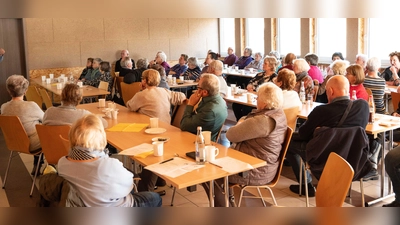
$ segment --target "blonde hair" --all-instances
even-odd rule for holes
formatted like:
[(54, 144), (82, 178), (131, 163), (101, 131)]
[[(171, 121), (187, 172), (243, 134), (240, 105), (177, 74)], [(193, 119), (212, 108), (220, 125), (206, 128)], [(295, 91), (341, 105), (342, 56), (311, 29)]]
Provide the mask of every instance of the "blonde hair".
[(158, 86), (160, 82), (160, 74), (157, 70), (151, 69), (146, 69), (142, 74), (142, 79), (145, 79), (148, 86)]
[(265, 108), (268, 109), (273, 109), (282, 108), (283, 102), (283, 94), (282, 90), (278, 86), (271, 82), (268, 82), (261, 85), (258, 90), (257, 93), (258, 100), (266, 104)]
[(276, 79), (277, 82), (282, 82), (281, 86), (279, 87), (283, 90), (293, 90), (296, 84), (296, 77), (294, 72), (293, 71), (286, 68), (283, 69), (279, 71), (277, 76)]
[(336, 75), (345, 75), (346, 69), (349, 65), (350, 63), (346, 60), (336, 60), (329, 66), (332, 70), (335, 76)]
[(107, 144), (106, 136), (103, 125), (99, 117), (92, 114), (90, 114), (83, 117), (78, 120), (73, 124), (69, 133), (69, 139), (72, 147), (77, 146), (87, 148), (92, 151), (103, 151)]

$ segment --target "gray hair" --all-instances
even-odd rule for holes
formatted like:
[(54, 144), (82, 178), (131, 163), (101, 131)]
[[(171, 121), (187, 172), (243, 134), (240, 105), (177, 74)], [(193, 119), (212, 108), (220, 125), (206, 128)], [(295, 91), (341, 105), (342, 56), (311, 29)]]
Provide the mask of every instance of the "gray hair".
[(248, 47), (245, 47), (244, 51), (247, 50), (248, 51), (250, 56), (252, 56), (252, 48)]
[(197, 57), (190, 57), (188, 60), (188, 64), (189, 64), (193, 65), (198, 66), (198, 61)]
[(381, 60), (377, 57), (373, 57), (369, 59), (366, 64), (366, 67), (368, 71), (378, 71), (381, 66)]
[(280, 53), (276, 51), (270, 51), (269, 54), (270, 56), (274, 56), (277, 60), (280, 60)]
[(102, 61), (102, 59), (100, 58), (94, 58), (93, 60), (99, 63), (99, 65)]
[(27, 90), (29, 85), (29, 81), (24, 77), (21, 75), (12, 75), (6, 79), (6, 87), (9, 94), (13, 97), (19, 97), (24, 95)]
[(256, 51), (255, 56), (258, 55), (262, 58), (263, 58), (263, 54), (261, 52), (257, 52)]
[(275, 109), (282, 108), (283, 102), (283, 94), (282, 90), (278, 86), (271, 82), (267, 82), (258, 87), (257, 96), (258, 100), (266, 104), (265, 108), (268, 109)]
[(161, 51), (156, 54), (163, 60), (163, 62), (167, 60), (167, 57), (165, 53)]
[(203, 80), (201, 88), (208, 91), (209, 95), (212, 96), (219, 94), (219, 90), (220, 84), (219, 80), (216, 75), (208, 73), (204, 73), (203, 75), (202, 73), (201, 79)]
[(335, 76), (336, 75), (345, 75), (346, 69), (350, 64), (349, 61), (345, 60), (336, 60), (329, 66), (332, 70)]
[(139, 69), (143, 68), (141, 69), (146, 69), (148, 66), (148, 60), (145, 58), (142, 58), (138, 59), (138, 60), (136, 64), (137, 68)]
[(301, 72), (308, 72), (308, 71), (310, 68), (309, 64), (307, 63), (305, 59), (301, 58), (297, 59), (296, 58), (293, 62), (293, 65), (297, 67)]
[(363, 61), (364, 62), (362, 66), (365, 67), (368, 60), (368, 56), (365, 54), (357, 54), (356, 56), (356, 60), (359, 56)]
[(125, 58), (121, 60), (120, 65), (121, 63), (121, 67), (125, 68), (132, 67), (132, 62), (130, 57), (125, 57)]

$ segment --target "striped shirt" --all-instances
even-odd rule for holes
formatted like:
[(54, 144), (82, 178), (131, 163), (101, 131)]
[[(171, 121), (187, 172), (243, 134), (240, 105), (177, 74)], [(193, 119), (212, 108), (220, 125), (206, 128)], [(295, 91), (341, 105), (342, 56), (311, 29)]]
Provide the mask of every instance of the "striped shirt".
[(385, 79), (381, 78), (379, 78), (365, 77), (364, 83), (364, 87), (367, 88), (371, 89), (373, 96), (376, 110), (376, 114), (377, 113), (385, 114), (386, 111), (384, 102), (385, 86)]

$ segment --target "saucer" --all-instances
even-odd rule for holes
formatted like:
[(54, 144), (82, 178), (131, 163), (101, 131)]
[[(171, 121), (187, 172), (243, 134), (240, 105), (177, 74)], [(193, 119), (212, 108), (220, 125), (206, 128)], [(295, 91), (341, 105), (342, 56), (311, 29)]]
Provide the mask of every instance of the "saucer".
[(145, 133), (150, 134), (160, 134), (166, 132), (166, 129), (164, 128), (148, 128), (150, 129), (146, 129), (145, 132)]
[(157, 137), (150, 139), (154, 142), (158, 141), (161, 142), (167, 142), (171, 139), (168, 137)]

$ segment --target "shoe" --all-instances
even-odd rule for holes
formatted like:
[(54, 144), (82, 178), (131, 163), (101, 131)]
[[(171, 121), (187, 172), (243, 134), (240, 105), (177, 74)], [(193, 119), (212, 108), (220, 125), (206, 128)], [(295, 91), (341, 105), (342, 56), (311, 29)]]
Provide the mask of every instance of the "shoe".
[(159, 177), (158, 178), (155, 185), (159, 187), (167, 186), (166, 185), (166, 181), (163, 179)]
[[(310, 183), (306, 184), (308, 185), (308, 196), (310, 197), (314, 197), (315, 195), (315, 187)], [(289, 189), (294, 193), (299, 194), (299, 191), (300, 185), (290, 185)], [(305, 195), (305, 185), (303, 185), (301, 195)]]
[(380, 179), (379, 178), (379, 176), (377, 171), (374, 167), (368, 174), (363, 177), (363, 181), (376, 180)]
[(400, 207), (400, 203), (396, 201), (395, 201), (391, 202), (392, 203), (382, 205), (382, 207)]

